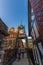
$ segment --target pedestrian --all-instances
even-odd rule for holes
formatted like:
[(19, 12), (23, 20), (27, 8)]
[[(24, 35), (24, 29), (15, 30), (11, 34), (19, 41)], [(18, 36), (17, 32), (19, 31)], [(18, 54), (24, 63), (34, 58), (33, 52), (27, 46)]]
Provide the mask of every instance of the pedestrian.
[(19, 45), (18, 48), (18, 59), (21, 59), (21, 49)]

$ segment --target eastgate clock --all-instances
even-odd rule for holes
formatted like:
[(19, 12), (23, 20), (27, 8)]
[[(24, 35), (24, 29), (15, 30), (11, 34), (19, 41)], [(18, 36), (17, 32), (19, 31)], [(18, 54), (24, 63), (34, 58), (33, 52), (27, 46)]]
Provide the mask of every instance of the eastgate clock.
[(19, 29), (19, 33), (23, 34), (24, 33), (24, 29), (20, 30)]

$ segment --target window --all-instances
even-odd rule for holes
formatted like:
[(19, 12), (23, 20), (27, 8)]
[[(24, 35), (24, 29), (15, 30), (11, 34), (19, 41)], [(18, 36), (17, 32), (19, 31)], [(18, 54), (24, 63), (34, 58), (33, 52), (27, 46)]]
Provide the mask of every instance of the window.
[(13, 37), (13, 34), (10, 34), (10, 37)]
[(11, 45), (12, 44), (12, 40), (9, 40), (9, 44)]

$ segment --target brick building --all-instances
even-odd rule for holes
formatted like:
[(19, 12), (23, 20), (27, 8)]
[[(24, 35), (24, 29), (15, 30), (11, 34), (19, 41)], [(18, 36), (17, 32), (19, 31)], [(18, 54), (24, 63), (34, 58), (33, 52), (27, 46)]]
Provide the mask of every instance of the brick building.
[(30, 0), (31, 5), (33, 9), (37, 22), (39, 30), (40, 37), (42, 40), (43, 42), (43, 0)]
[[(33, 13), (32, 16), (33, 17), (32, 20), (33, 21), (32, 28), (32, 34), (34, 41), (33, 39), (34, 43), (34, 58), (36, 58), (38, 59), (35, 59), (36, 63), (36, 64), (43, 65), (43, 0), (29, 0), (31, 5), (31, 7), (33, 10), (34, 15)], [(38, 51), (37, 52), (37, 50), (38, 50)], [(38, 53), (35, 53), (36, 52)], [(37, 56), (38, 56), (39, 57), (37, 57)], [(38, 63), (37, 64), (37, 62), (38, 62)]]

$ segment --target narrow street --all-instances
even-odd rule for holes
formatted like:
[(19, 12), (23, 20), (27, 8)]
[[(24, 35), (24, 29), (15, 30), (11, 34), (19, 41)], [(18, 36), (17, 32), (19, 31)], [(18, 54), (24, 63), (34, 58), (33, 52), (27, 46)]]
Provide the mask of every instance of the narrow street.
[(0, 0), (0, 65), (43, 65), (43, 0)]
[(15, 59), (17, 60), (13, 62), (12, 65), (29, 65), (28, 59), (26, 54), (24, 54), (24, 58), (19, 59), (21, 60)]

